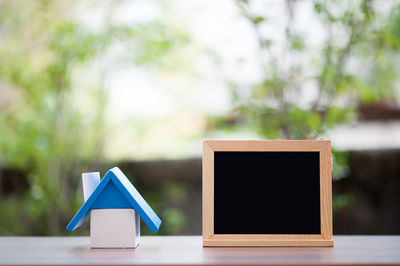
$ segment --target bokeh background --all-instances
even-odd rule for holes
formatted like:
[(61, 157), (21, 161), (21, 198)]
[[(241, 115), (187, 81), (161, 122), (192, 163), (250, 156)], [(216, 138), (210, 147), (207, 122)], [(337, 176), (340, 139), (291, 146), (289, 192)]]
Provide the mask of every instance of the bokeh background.
[[(334, 160), (334, 234), (400, 234), (400, 2), (371, 0), (225, 0), (213, 1), (191, 0), (186, 1), (170, 0), (99, 0), (0, 0), (0, 235), (88, 235), (88, 224), (72, 233), (67, 232), (65, 227), (83, 202), (81, 172), (100, 171), (103, 176), (109, 168), (119, 165), (162, 219), (163, 224), (158, 234), (201, 234), (201, 139), (332, 139)], [(149, 234), (147, 227), (142, 225), (142, 234)]]

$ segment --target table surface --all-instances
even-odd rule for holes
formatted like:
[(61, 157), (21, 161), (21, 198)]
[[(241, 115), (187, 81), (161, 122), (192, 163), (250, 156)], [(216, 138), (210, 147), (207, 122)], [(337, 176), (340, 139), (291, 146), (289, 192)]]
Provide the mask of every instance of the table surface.
[(143, 236), (140, 245), (137, 249), (91, 249), (89, 237), (0, 237), (0, 264), (23, 265), (48, 264), (57, 265), (181, 265), (220, 265), (224, 264), (247, 265), (251, 264), (278, 265), (375, 265), (379, 264), (394, 265), (400, 265), (400, 236), (334, 236), (335, 247), (210, 247), (202, 248), (202, 236)]

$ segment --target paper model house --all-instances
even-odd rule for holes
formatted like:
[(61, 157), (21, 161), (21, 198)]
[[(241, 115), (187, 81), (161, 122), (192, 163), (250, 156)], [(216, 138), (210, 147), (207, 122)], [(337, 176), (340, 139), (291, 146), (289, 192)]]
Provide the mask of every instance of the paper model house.
[(67, 231), (72, 231), (81, 225), (89, 214), (91, 214), (90, 230), (91, 248), (134, 248), (138, 246), (140, 239), (140, 216), (153, 232), (157, 232), (161, 224), (161, 220), (119, 168), (115, 167), (108, 171), (101, 181), (99, 173), (86, 173), (82, 175), (84, 190), (85, 202), (67, 226)]

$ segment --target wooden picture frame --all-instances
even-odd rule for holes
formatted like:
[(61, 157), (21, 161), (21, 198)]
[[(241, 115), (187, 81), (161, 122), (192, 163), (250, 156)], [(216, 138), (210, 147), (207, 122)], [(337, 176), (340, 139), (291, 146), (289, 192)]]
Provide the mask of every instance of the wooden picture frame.
[[(203, 226), (203, 246), (333, 246), (332, 231), (332, 175), (331, 144), (329, 140), (204, 140), (203, 145), (203, 218), (202, 222)], [(320, 198), (321, 234), (219, 234), (214, 234), (214, 151), (230, 151), (234, 152), (241, 151), (287, 151), (291, 152), (304, 151), (314, 151), (319, 152), (320, 165)]]

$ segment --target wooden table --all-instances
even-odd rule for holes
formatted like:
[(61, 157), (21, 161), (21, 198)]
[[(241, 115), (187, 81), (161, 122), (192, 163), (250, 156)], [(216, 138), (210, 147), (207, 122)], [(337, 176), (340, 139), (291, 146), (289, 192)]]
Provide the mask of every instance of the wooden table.
[(274, 265), (375, 265), (379, 264), (392, 265), (400, 265), (400, 236), (334, 236), (335, 246), (331, 247), (312, 248), (302, 247), (297, 248), (289, 247), (285, 248), (279, 247), (263, 247), (251, 248), (247, 247), (239, 248), (212, 247), (202, 248), (201, 236), (149, 236), (141, 238), (141, 245), (136, 249), (90, 249), (89, 237), (0, 237), (0, 264), (23, 265), (45, 264), (60, 265), (182, 265), (224, 265), (228, 264), (243, 265), (255, 264)]

